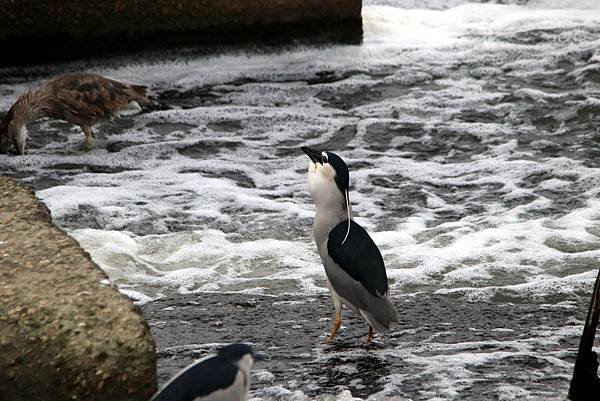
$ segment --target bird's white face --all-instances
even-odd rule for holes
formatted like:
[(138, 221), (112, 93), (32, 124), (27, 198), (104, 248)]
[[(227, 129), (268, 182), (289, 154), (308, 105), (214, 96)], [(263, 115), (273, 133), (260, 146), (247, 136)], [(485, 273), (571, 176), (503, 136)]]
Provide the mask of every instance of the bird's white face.
[(333, 205), (345, 204), (345, 200), (344, 196), (338, 187), (335, 181), (336, 173), (334, 168), (327, 162), (325, 157), (322, 164), (317, 162), (309, 161), (308, 176), (309, 191), (314, 201), (317, 206), (321, 205), (325, 206), (330, 204)]
[(17, 149), (20, 154), (25, 155), (26, 143), (28, 136), (28, 132), (25, 125), (20, 125), (13, 121), (8, 125), (7, 135), (9, 139), (14, 145)]
[(254, 361), (253, 356), (249, 354), (245, 354), (237, 363), (238, 367), (247, 375), (249, 375), (249, 373)]
[(18, 144), (19, 152), (22, 156), (23, 155), (25, 154), (26, 142), (28, 137), (28, 133), (27, 129), (25, 125), (24, 125), (22, 126), (21, 126), (18, 132), (17, 142)]

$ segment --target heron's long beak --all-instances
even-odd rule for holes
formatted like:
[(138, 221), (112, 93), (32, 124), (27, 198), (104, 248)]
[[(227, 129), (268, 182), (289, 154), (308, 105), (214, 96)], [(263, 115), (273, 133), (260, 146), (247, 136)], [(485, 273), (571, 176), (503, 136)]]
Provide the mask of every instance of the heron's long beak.
[(261, 352), (255, 352), (254, 351), (253, 356), (254, 361), (267, 361), (271, 359), (271, 358), (268, 354)]
[(301, 150), (309, 156), (311, 160), (315, 163), (321, 163), (322, 159), (322, 152), (319, 151), (311, 148), (305, 147), (301, 147)]

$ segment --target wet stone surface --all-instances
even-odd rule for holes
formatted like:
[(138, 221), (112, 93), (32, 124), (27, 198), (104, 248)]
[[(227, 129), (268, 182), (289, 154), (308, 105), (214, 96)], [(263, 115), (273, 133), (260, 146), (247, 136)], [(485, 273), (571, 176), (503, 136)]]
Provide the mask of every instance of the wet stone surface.
[[(585, 315), (584, 307), (575, 308), (572, 304), (554, 305), (466, 302), (448, 297), (425, 294), (394, 297), (400, 316), (399, 324), (386, 340), (379, 335), (371, 345), (366, 344), (367, 327), (363, 320), (345, 308), (342, 328), (332, 345), (327, 345), (326, 336), (332, 325), (333, 307), (329, 296), (284, 296), (270, 297), (235, 294), (203, 293), (173, 296), (144, 304), (142, 309), (157, 342), (160, 383), (164, 383), (182, 367), (215, 351), (219, 345), (239, 341), (251, 343), (256, 351), (266, 356), (268, 360), (255, 363), (252, 396), (263, 397), (273, 393), (278, 386), (300, 390), (309, 396), (336, 394), (348, 389), (354, 397), (365, 397), (382, 391), (385, 396), (398, 396), (416, 400), (429, 400), (435, 395), (448, 395), (455, 391), (468, 398), (481, 394), (497, 399), (499, 386), (510, 384), (526, 388), (538, 397), (566, 394), (582, 319)], [(428, 381), (428, 377), (440, 372), (456, 382), (448, 388), (449, 383)], [(395, 386), (385, 387), (389, 380), (395, 380)], [(264, 369), (273, 375), (264, 375)]]

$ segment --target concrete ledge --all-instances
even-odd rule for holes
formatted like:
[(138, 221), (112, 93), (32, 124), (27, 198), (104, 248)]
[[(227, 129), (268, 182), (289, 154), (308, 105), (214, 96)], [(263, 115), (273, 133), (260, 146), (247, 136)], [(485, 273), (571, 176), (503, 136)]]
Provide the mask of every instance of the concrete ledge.
[(18, 0), (0, 0), (0, 53), (11, 56), (1, 58), (0, 65), (8, 65), (68, 58), (89, 54), (128, 52), (141, 49), (179, 46), (218, 45), (241, 42), (255, 42), (280, 43), (294, 39), (312, 37), (327, 41), (358, 42), (362, 39), (361, 0), (222, 0), (164, 0), (160, 2), (149, 0)]
[(16, 401), (53, 400), (147, 400), (156, 389), (155, 345), (138, 307), (107, 283), (105, 274), (90, 259), (89, 255), (80, 248), (77, 242), (52, 224), (48, 210), (36, 198), (31, 190), (20, 187), (11, 179), (0, 176), (0, 399)]

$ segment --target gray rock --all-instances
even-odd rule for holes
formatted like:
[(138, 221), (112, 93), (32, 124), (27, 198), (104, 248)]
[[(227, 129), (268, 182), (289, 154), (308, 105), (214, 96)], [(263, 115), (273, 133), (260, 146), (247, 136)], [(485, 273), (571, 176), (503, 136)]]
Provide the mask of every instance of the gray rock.
[(19, 186), (11, 179), (0, 176), (0, 400), (26, 401), (43, 400), (147, 400), (156, 390), (155, 344), (139, 308), (108, 283), (106, 274), (91, 261), (89, 254), (81, 249), (76, 241), (52, 224), (49, 212), (30, 190)]

